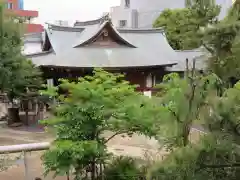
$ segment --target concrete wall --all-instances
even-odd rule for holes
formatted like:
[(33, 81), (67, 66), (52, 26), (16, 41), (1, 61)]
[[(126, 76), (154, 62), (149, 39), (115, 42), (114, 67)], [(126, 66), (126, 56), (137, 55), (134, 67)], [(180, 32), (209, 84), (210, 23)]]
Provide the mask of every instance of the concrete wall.
[[(130, 0), (130, 7), (131, 9), (135, 9), (139, 11), (149, 11), (156, 10), (160, 11), (166, 8), (177, 8), (184, 7), (185, 1), (183, 0)], [(122, 4), (120, 5), (123, 7), (124, 4)], [(123, 0), (122, 0), (122, 3), (125, 1)]]
[(127, 22), (127, 28), (140, 28), (145, 27), (149, 28), (152, 27), (152, 24), (154, 20), (158, 17), (162, 10), (166, 8), (175, 8), (184, 7), (184, 0), (168, 0), (164, 1), (158, 0), (130, 0), (130, 6), (128, 9), (125, 5), (125, 0), (121, 0), (120, 5), (121, 6), (112, 7), (110, 11), (110, 15), (115, 26), (119, 27), (119, 21), (122, 20), (126, 20)]
[[(162, 11), (167, 8), (172, 9), (177, 8), (181, 8), (185, 7), (185, 0), (130, 0), (130, 6), (128, 9), (125, 5), (125, 0), (121, 0), (120, 5), (121, 6), (112, 7), (111, 10), (110, 14), (114, 25), (118, 27), (119, 25), (119, 21), (122, 20), (126, 20), (127, 22), (127, 27), (130, 28), (151, 28), (153, 23)], [(219, 17), (221, 19), (226, 15), (228, 10), (231, 6), (232, 4), (232, 0), (216, 0), (216, 3), (222, 6), (222, 10)]]
[(148, 1), (150, 0), (132, 0), (131, 3), (131, 7), (138, 10), (138, 27), (141, 28), (151, 28), (153, 23), (161, 13), (163, 10), (168, 8), (170, 9), (179, 8), (183, 8), (185, 5), (185, 1), (183, 0), (167, 0), (163, 1), (155, 0)]
[(162, 11), (158, 10), (152, 10), (154, 11), (138, 12), (138, 27), (141, 28), (151, 28), (155, 20), (158, 18)]
[(126, 20), (127, 22), (127, 24), (125, 28), (131, 28), (136, 26), (137, 22), (137, 14), (136, 10), (135, 10), (128, 8), (123, 8), (120, 6), (115, 6), (117, 7), (112, 7), (110, 13), (110, 17), (111, 15), (112, 23), (115, 25), (113, 26), (119, 27), (119, 24), (120, 20)]

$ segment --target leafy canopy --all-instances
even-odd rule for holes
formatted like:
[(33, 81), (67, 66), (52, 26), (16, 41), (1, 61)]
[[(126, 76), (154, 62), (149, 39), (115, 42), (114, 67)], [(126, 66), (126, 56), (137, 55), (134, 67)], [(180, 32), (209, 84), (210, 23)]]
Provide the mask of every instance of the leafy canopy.
[[(165, 139), (165, 143), (173, 149), (163, 161), (154, 165), (148, 172), (149, 179), (167, 179), (190, 180), (194, 179), (199, 180), (203, 179), (220, 180), (230, 179), (235, 180), (239, 179), (240, 162), (239, 145), (240, 141), (239, 120), (239, 93), (240, 88), (238, 82), (233, 88), (227, 89), (222, 89), (222, 82), (215, 74), (205, 75), (199, 75), (186, 72), (185, 79), (180, 79), (177, 74), (171, 74), (164, 77), (164, 81), (160, 86), (163, 90), (160, 95), (163, 105), (166, 108), (161, 113), (165, 120), (160, 127), (166, 131), (160, 131), (160, 136)], [(196, 119), (203, 120), (203, 126), (206, 132), (196, 143), (191, 143), (188, 139), (190, 133), (190, 129)]]
[(22, 34), (21, 34), (23, 26), (21, 23), (17, 23), (14, 21), (14, 17), (8, 15), (5, 11), (4, 4), (0, 4), (0, 91), (8, 94), (11, 100), (20, 97), (24, 97), (27, 91), (32, 91), (36, 92), (39, 87), (41, 87), (41, 80), (40, 76), (41, 74), (39, 70), (29, 61), (26, 58), (22, 53)]
[(187, 2), (187, 8), (179, 9), (165, 9), (156, 20), (153, 24), (153, 27), (162, 27), (165, 31), (168, 40), (172, 48), (176, 50), (191, 49), (197, 48), (201, 46), (203, 36), (202, 29), (206, 27), (210, 24), (214, 24), (217, 20), (217, 17), (220, 12), (220, 7), (217, 5), (215, 5), (215, 2), (211, 0), (191, 0)]
[[(148, 136), (154, 136), (159, 128), (153, 124), (157, 121), (159, 115), (158, 106), (154, 101), (134, 91), (136, 86), (130, 85), (128, 81), (123, 80), (123, 76), (106, 72), (100, 69), (95, 69), (92, 76), (88, 76), (78, 79), (77, 82), (70, 82), (62, 79), (61, 84), (58, 88), (65, 92), (64, 94), (54, 93), (54, 90), (44, 92), (44, 94), (56, 95), (57, 100), (59, 103), (55, 110), (55, 117), (51, 120), (44, 121), (49, 125), (54, 125), (57, 135), (55, 141), (51, 150), (46, 152), (43, 158), (47, 174), (52, 170), (58, 175), (61, 173), (66, 173), (72, 170), (76, 173), (76, 179), (84, 176), (90, 166), (91, 180), (101, 175), (95, 172), (98, 167), (105, 163), (108, 155), (106, 144), (117, 135), (125, 134), (126, 135), (131, 135), (134, 133), (144, 134)], [(112, 135), (108, 138), (103, 134), (107, 131), (111, 131)], [(56, 93), (57, 88), (54, 88)]]
[(206, 29), (205, 34), (204, 32), (203, 44), (207, 50), (211, 53), (211, 56), (208, 61), (208, 68), (219, 76), (223, 81), (228, 82), (232, 79), (231, 78), (239, 79), (240, 75), (239, 73), (240, 65), (238, 59), (240, 55), (240, 39), (239, 35), (240, 25), (240, 21), (236, 20), (235, 16), (228, 16), (227, 18), (221, 21), (213, 27)]
[(221, 85), (221, 81), (214, 74), (204, 75), (200, 75), (193, 71), (186, 73), (185, 78), (181, 78), (178, 74), (174, 73), (165, 76), (162, 83), (158, 85), (161, 90), (161, 92), (157, 95), (161, 97), (161, 104), (164, 108), (161, 108), (162, 122), (162, 129), (159, 135), (163, 138), (165, 138), (166, 144), (169, 148), (176, 147), (180, 147), (185, 146), (189, 144), (189, 138), (190, 130), (192, 126), (195, 121), (200, 121), (202, 111), (205, 107), (210, 95), (216, 93), (216, 89)]

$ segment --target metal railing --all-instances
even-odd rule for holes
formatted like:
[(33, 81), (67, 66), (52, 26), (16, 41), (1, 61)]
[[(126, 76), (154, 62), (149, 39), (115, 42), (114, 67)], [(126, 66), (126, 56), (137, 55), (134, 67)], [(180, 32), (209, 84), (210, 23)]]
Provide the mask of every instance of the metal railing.
[(29, 164), (28, 157), (29, 153), (33, 151), (39, 151), (46, 150), (50, 148), (50, 143), (48, 142), (42, 142), (44, 143), (40, 143), (24, 144), (14, 145), (4, 146), (0, 146), (0, 154), (16, 153), (20, 153), (23, 152), (24, 168), (25, 173), (24, 171), (25, 180), (32, 180), (30, 176), (29, 168)]
[[(0, 154), (4, 154), (19, 153), (23, 153), (24, 170), (24, 174), (25, 180), (32, 180), (31, 177), (29, 169), (30, 168), (29, 161), (28, 157), (29, 157), (31, 152), (34, 151), (41, 151), (48, 150), (50, 147), (51, 143), (49, 142), (41, 142), (43, 143), (38, 143), (24, 144), (14, 145), (0, 146)], [(205, 132), (195, 128), (192, 128), (191, 130), (190, 141), (194, 142), (198, 141), (198, 139), (203, 135), (207, 133)]]

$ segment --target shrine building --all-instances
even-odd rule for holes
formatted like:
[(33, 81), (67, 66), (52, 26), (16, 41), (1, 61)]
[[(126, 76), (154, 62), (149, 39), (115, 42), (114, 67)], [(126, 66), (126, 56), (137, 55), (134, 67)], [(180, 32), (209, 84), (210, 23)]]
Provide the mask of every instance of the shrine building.
[(162, 29), (140, 29), (124, 28), (119, 29), (115, 28), (108, 17), (109, 16), (104, 16), (96, 20), (81, 22), (77, 21), (73, 27), (68, 27), (50, 24), (49, 23), (43, 35), (42, 50), (43, 51), (34, 53), (27, 54), (27, 57), (31, 59), (33, 63), (40, 67), (43, 72), (44, 79), (48, 80), (48, 84), (57, 85), (59, 78), (67, 78), (71, 79), (87, 75), (91, 75), (93, 68), (102, 68), (110, 72), (115, 72), (124, 73), (126, 78), (131, 84), (135, 84), (139, 86), (137, 90), (141, 91), (150, 96), (153, 87), (158, 83), (162, 81), (163, 76), (173, 70), (176, 71), (184, 71), (185, 66), (180, 64), (185, 64), (185, 57), (172, 49), (168, 42)]

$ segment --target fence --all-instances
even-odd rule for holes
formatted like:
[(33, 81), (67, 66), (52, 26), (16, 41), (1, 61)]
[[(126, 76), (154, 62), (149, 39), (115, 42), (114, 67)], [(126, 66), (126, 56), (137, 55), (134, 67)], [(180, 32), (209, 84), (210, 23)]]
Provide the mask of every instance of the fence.
[[(30, 153), (33, 151), (41, 151), (46, 150), (50, 148), (50, 143), (48, 142), (44, 142), (42, 143), (23, 144), (18, 145), (2, 146), (0, 146), (0, 154), (17, 153), (23, 153), (24, 172), (24, 176), (25, 180), (33, 180), (30, 174), (30, 168), (32, 168), (29, 162)], [(190, 140), (193, 142), (197, 142), (197, 141), (205, 132), (202, 131), (194, 128), (191, 129), (191, 133)], [(138, 178), (136, 179), (140, 179), (142, 178)]]
[(23, 152), (24, 168), (25, 180), (32, 180), (29, 173), (29, 164), (28, 157), (32, 151), (40, 151), (49, 149), (50, 145), (50, 143), (48, 142), (44, 142), (42, 143), (23, 144), (18, 145), (4, 146), (0, 146), (0, 154), (13, 153), (19, 153)]

